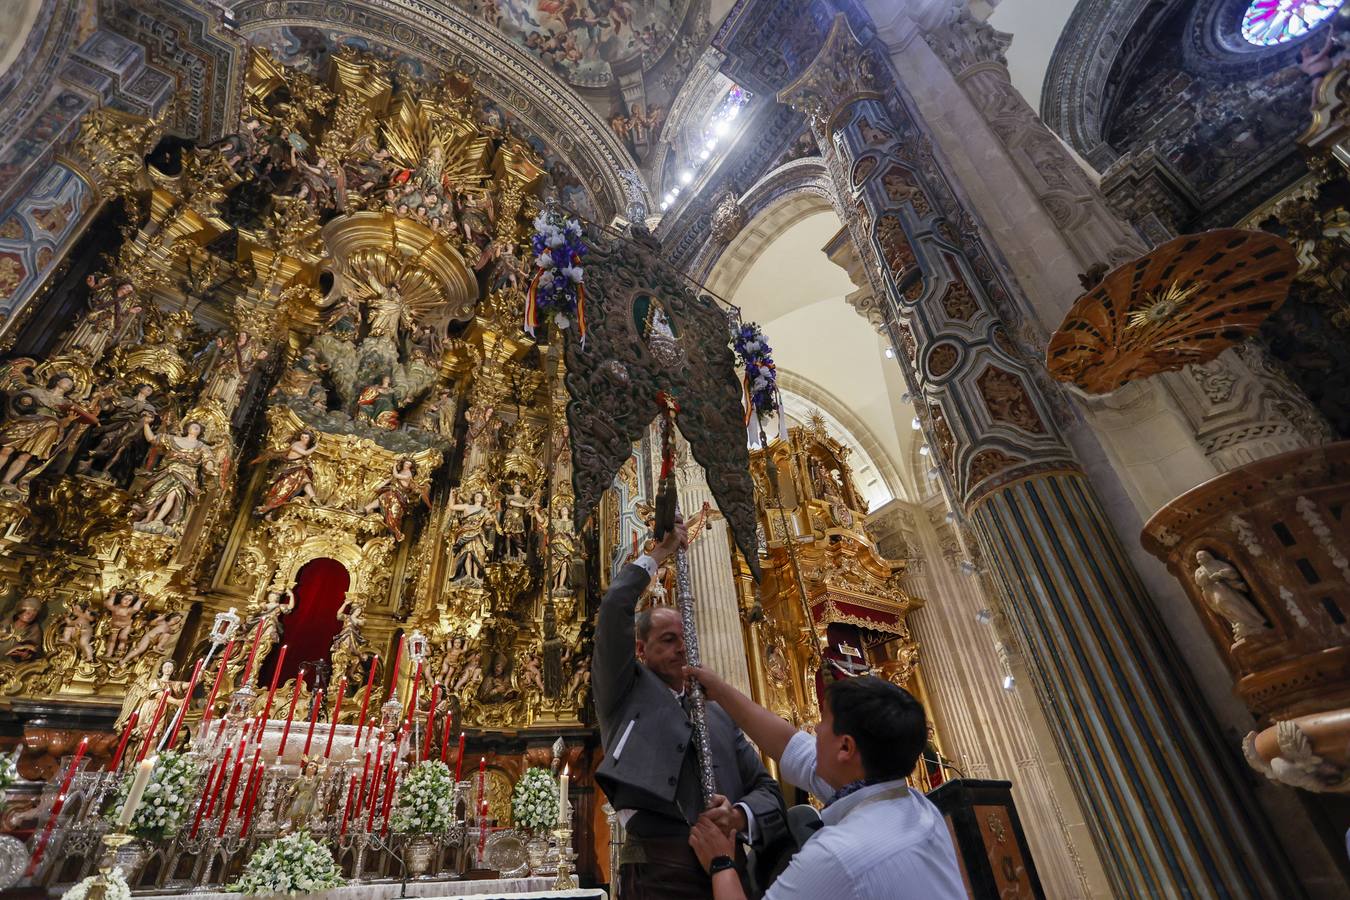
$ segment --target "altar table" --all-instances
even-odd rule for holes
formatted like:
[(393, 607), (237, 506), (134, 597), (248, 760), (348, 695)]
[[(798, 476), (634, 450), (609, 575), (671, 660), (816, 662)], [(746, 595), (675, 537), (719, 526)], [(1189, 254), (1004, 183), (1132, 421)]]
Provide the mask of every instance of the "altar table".
[[(556, 900), (608, 900), (607, 891), (597, 888), (556, 891), (551, 889), (554, 882), (552, 877), (525, 878), (470, 881), (408, 881), (405, 894), (400, 883), (382, 883), (355, 885), (304, 895), (305, 900), (395, 900), (401, 896), (431, 900)], [(194, 900), (240, 900), (242, 894), (226, 892), (207, 892), (188, 895)], [(156, 896), (170, 896), (161, 891)]]

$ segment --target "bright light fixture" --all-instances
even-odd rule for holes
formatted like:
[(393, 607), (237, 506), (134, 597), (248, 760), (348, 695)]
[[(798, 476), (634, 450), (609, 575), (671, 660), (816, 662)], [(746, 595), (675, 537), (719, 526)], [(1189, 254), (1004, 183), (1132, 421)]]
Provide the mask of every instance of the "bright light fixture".
[(667, 210), (670, 204), (670, 201), (666, 201), (662, 200), (664, 201), (660, 204), (660, 209), (663, 211)]
[(718, 121), (714, 126), (714, 133), (718, 136), (725, 136), (730, 128), (726, 121)]
[(924, 456), (928, 456), (931, 451), (928, 445), (925, 444), (920, 446), (919, 451), (920, 455)]
[(707, 148), (701, 151), (699, 158), (706, 161), (710, 156), (710, 152)]
[(912, 429), (916, 431), (921, 430), (922, 426), (920, 419), (916, 416), (912, 418), (911, 425)]
[(884, 349), (884, 354), (886, 358), (890, 359), (894, 358), (894, 352), (892, 348), (888, 347)]
[(1004, 676), (1002, 682), (1002, 686), (1005, 691), (1013, 691), (1015, 687), (1015, 678), (1011, 673)]
[(716, 137), (710, 137), (705, 143), (705, 148), (710, 151), (716, 148), (718, 142)]
[(693, 172), (687, 169), (680, 173), (679, 179), (681, 183), (687, 185), (693, 180)]

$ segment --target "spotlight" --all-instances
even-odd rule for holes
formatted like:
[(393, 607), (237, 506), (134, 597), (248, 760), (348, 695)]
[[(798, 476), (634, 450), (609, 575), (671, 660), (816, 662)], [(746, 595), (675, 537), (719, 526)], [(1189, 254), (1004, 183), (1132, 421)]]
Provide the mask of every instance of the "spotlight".
[(927, 471), (927, 477), (933, 480), (936, 480), (940, 474), (937, 466), (931, 466)]
[(669, 193), (672, 198), (679, 196), (681, 188), (677, 187), (673, 187)]
[(959, 565), (959, 569), (962, 574), (968, 576), (972, 576), (976, 574), (977, 570), (976, 566), (968, 560), (962, 560)]
[(902, 402), (907, 403), (911, 402), (913, 394), (909, 391), (902, 392), (901, 398)]
[(957, 517), (954, 511), (948, 511), (945, 516), (945, 521), (949, 524), (955, 524), (957, 521)]
[(1011, 674), (1006, 674), (1002, 680), (1002, 686), (1004, 690), (1010, 692), (1014, 690), (1016, 682), (1014, 676)]
[(884, 354), (887, 359), (891, 359), (894, 358), (894, 350), (890, 347), (886, 347), (884, 350)]
[(917, 416), (913, 417), (911, 422), (911, 426), (913, 430), (917, 431), (921, 430), (922, 426), (920, 419)]
[(991, 623), (993, 618), (992, 611), (987, 608), (981, 608), (975, 615), (975, 619), (978, 624), (987, 625)]
[(712, 137), (707, 140), (705, 144), (705, 148), (709, 151), (711, 151), (716, 148), (718, 141), (716, 137)]
[(663, 211), (667, 210), (670, 205), (670, 201), (663, 201), (660, 205), (660, 209)]
[(728, 111), (726, 115), (727, 119), (730, 120), (735, 119), (739, 114), (740, 110), (740, 106), (732, 106)]
[(673, 202), (675, 198), (674, 193), (668, 192), (663, 199), (667, 205)]
[(715, 135), (719, 137), (726, 135), (729, 129), (728, 123), (725, 121), (718, 121), (714, 126), (713, 130)]
[(699, 156), (700, 160), (706, 161), (710, 156), (710, 152), (707, 148), (701, 151)]
[(694, 178), (692, 171), (686, 169), (679, 174), (680, 182), (686, 185), (690, 183)]

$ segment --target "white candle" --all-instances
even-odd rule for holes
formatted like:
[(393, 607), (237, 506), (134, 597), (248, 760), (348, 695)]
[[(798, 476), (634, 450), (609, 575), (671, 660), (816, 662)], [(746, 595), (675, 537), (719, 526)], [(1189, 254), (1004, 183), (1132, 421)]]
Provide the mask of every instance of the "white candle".
[(558, 824), (561, 826), (566, 826), (570, 819), (570, 805), (568, 795), (568, 787), (569, 783), (568, 766), (565, 765), (560, 775), (559, 788), (559, 815)]
[(125, 828), (129, 826), (138, 807), (151, 777), (157, 757), (151, 757), (137, 764), (136, 772), (127, 798), (122, 808), (118, 821), (119, 827)]

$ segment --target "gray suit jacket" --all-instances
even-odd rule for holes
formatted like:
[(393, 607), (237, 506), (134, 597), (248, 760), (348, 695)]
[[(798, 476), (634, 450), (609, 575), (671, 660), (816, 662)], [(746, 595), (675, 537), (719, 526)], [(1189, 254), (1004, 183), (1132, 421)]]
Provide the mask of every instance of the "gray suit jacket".
[[(600, 725), (605, 756), (595, 775), (615, 809), (639, 809), (682, 818), (675, 798), (685, 752), (691, 752), (692, 726), (670, 688), (637, 660), (635, 644), (635, 605), (650, 578), (642, 567), (630, 564), (623, 568), (601, 602), (594, 643), (592, 689)], [(786, 809), (782, 793), (741, 731), (718, 705), (707, 703), (707, 717), (717, 791), (734, 803), (744, 803), (755, 817), (755, 847), (770, 845), (786, 834)]]

